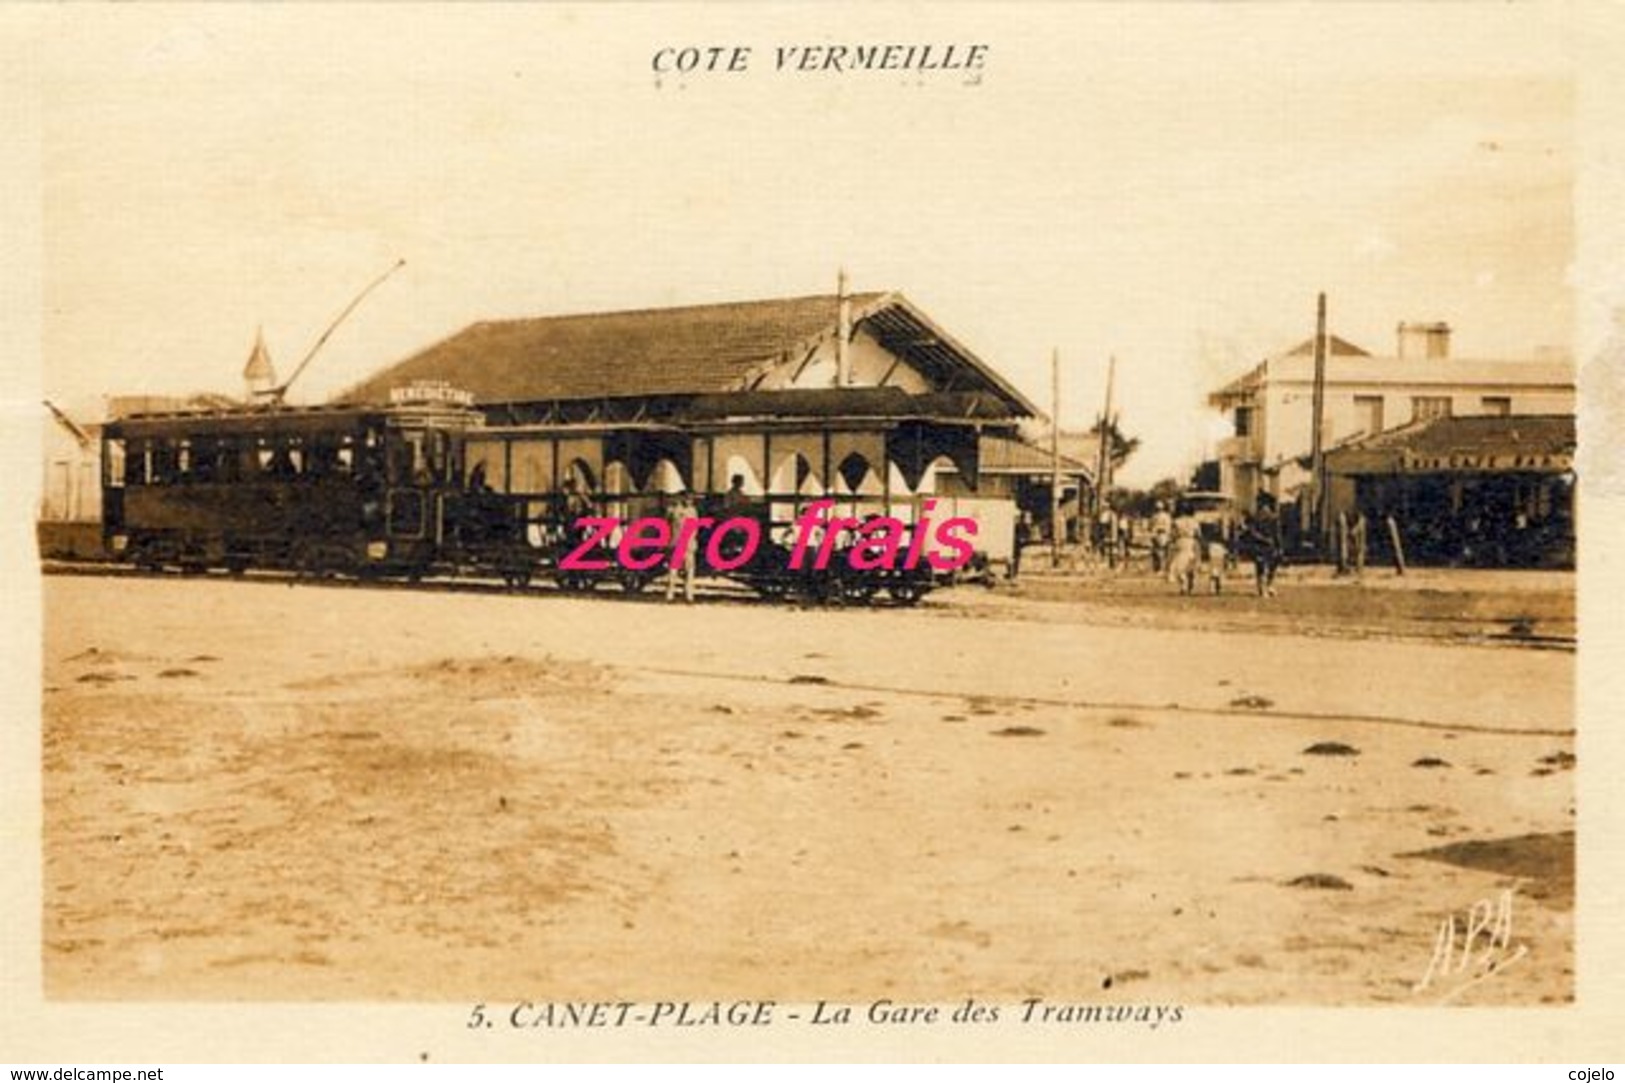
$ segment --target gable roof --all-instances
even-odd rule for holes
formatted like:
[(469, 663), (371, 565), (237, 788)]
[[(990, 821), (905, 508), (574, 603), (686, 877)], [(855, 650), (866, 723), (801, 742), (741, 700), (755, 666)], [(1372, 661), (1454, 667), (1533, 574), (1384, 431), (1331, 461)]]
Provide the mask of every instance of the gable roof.
[[(1327, 334), (1328, 356), (1372, 356), (1368, 351), (1335, 335)], [(1281, 356), (1314, 356), (1314, 338), (1310, 337), (1286, 352)]]
[[(478, 404), (712, 394), (752, 389), (755, 379), (837, 334), (839, 299), (834, 294), (795, 298), (480, 322), (378, 373), (337, 397), (350, 402), (387, 400), (390, 387), (421, 380), (444, 380), (471, 392)], [(850, 294), (853, 329), (862, 327), (950, 391), (990, 391), (1018, 415), (1036, 414), (1036, 408), (989, 367), (947, 335), (898, 293)]]
[[(1310, 337), (1289, 350), (1257, 364), (1246, 372), (1209, 394), (1208, 399), (1210, 405), (1221, 408), (1225, 407), (1230, 399), (1243, 397), (1256, 390), (1270, 375), (1270, 361), (1278, 359), (1312, 357), (1314, 353), (1314, 338)], [(1328, 334), (1328, 358), (1343, 357), (1372, 357), (1369, 352), (1335, 335)]]

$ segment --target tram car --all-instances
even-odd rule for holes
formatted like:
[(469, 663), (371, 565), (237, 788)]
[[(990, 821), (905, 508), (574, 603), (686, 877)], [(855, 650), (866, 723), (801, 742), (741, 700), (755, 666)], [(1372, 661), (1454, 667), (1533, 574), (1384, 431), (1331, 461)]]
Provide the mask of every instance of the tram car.
[[(630, 570), (616, 562), (614, 536), (599, 544), (590, 561), (601, 570), (577, 571), (560, 559), (583, 542), (578, 519), (613, 509), (633, 517), (665, 514), (665, 495), (594, 492), (590, 486), (527, 494), (494, 492), (469, 444), (479, 441), (486, 421), (482, 412), (461, 398), (422, 398), (419, 388), (385, 405), (269, 406), (131, 415), (108, 423), (102, 432), (103, 545), (118, 560), (150, 571), (288, 570), (305, 577), (351, 576), (362, 578), (452, 576), (495, 578), (518, 587), (545, 573), (566, 591), (588, 591), (608, 585), (635, 593), (664, 577), (666, 569)], [(724, 495), (701, 495), (698, 506), (707, 515), (744, 515), (756, 520), (762, 542), (748, 562), (723, 573), (697, 560), (698, 576), (729, 579), (769, 599), (794, 598), (821, 603), (867, 603), (883, 595), (900, 604), (914, 604), (940, 583), (930, 568), (855, 570), (845, 557), (860, 543), (855, 533), (840, 539), (826, 568), (792, 568), (785, 528), (803, 499), (776, 495), (726, 509)], [(695, 544), (706, 547), (709, 531), (701, 531)]]
[(238, 574), (251, 568), (288, 569), (308, 575), (422, 576), (447, 570), (477, 570), (515, 583), (527, 581), (536, 564), (535, 535), (525, 502), (467, 484), (460, 461), (464, 435), (483, 421), (478, 411), (457, 403), (414, 402), (375, 407), (272, 407), (134, 415), (108, 423), (103, 432), (104, 544), (116, 558), (143, 568), (200, 571), (221, 567)]

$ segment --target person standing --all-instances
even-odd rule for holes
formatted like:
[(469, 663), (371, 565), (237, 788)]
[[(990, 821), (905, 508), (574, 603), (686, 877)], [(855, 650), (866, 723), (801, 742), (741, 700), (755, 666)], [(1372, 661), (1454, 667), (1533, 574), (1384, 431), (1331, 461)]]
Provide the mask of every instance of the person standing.
[(1173, 519), (1166, 501), (1158, 501), (1150, 523), (1150, 541), (1152, 572), (1172, 578), (1168, 568), (1169, 550), (1172, 534)]
[(674, 495), (666, 510), (666, 514), (673, 546), (667, 569), (665, 599), (668, 603), (674, 601), (680, 576), (683, 582), (684, 602), (691, 604), (694, 600), (698, 544), (695, 536), (695, 521), (698, 517), (696, 506), (686, 489)]
[(1226, 532), (1221, 524), (1213, 524), (1205, 541), (1204, 555), (1208, 564), (1208, 574), (1211, 593), (1217, 595), (1222, 593), (1223, 581), (1229, 559), (1229, 547), (1226, 543)]
[(1029, 512), (1023, 509), (1017, 512), (1013, 526), (1012, 550), (1009, 568), (1009, 577), (1012, 581), (1018, 578), (1021, 565), (1023, 547), (1030, 542), (1032, 531), (1032, 518)]
[(1246, 533), (1248, 545), (1254, 563), (1256, 593), (1261, 597), (1275, 595), (1274, 579), (1281, 562), (1282, 547), (1280, 523), (1272, 506), (1262, 503), (1257, 513), (1249, 522)]
[(1171, 527), (1171, 555), (1169, 561), (1169, 576), (1177, 584), (1180, 594), (1189, 595), (1194, 593), (1197, 570), (1200, 555), (1199, 544), (1200, 525), (1194, 515), (1187, 513), (1173, 519)]
[(1349, 528), (1351, 565), (1356, 578), (1362, 578), (1367, 559), (1368, 551), (1368, 521), (1363, 511), (1357, 509)]

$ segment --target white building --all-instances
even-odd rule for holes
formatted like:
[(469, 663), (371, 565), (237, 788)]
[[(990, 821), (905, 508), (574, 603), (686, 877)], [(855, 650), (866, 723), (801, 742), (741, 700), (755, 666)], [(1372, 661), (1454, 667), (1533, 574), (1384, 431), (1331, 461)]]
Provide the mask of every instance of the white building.
[[(1489, 360), (1451, 357), (1448, 325), (1400, 323), (1396, 353), (1381, 357), (1329, 334), (1321, 443), (1325, 450), (1419, 420), (1439, 417), (1573, 414), (1575, 407), (1574, 371), (1568, 359)], [(1245, 509), (1252, 509), (1260, 492), (1284, 501), (1294, 498), (1308, 478), (1307, 461), (1313, 445), (1314, 343), (1309, 339), (1289, 351), (1270, 358), (1209, 396), (1209, 404), (1229, 415), (1234, 433), (1217, 447), (1220, 488)]]

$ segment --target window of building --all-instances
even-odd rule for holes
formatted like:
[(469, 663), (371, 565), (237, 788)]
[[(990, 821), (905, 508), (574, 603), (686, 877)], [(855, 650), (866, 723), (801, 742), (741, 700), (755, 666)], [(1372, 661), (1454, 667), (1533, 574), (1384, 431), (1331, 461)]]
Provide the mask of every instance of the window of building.
[(1357, 428), (1367, 434), (1375, 434), (1384, 430), (1384, 398), (1379, 395), (1364, 396), (1356, 395), (1353, 399)]
[(1452, 399), (1448, 396), (1413, 396), (1412, 401), (1412, 421), (1420, 421), (1446, 417), (1450, 417), (1452, 413)]
[(1238, 437), (1247, 437), (1252, 435), (1254, 419), (1252, 407), (1243, 406), (1236, 408), (1234, 419), (1234, 434)]
[(1481, 400), (1481, 413), (1487, 416), (1507, 417), (1511, 415), (1512, 399), (1508, 396), (1483, 396)]

